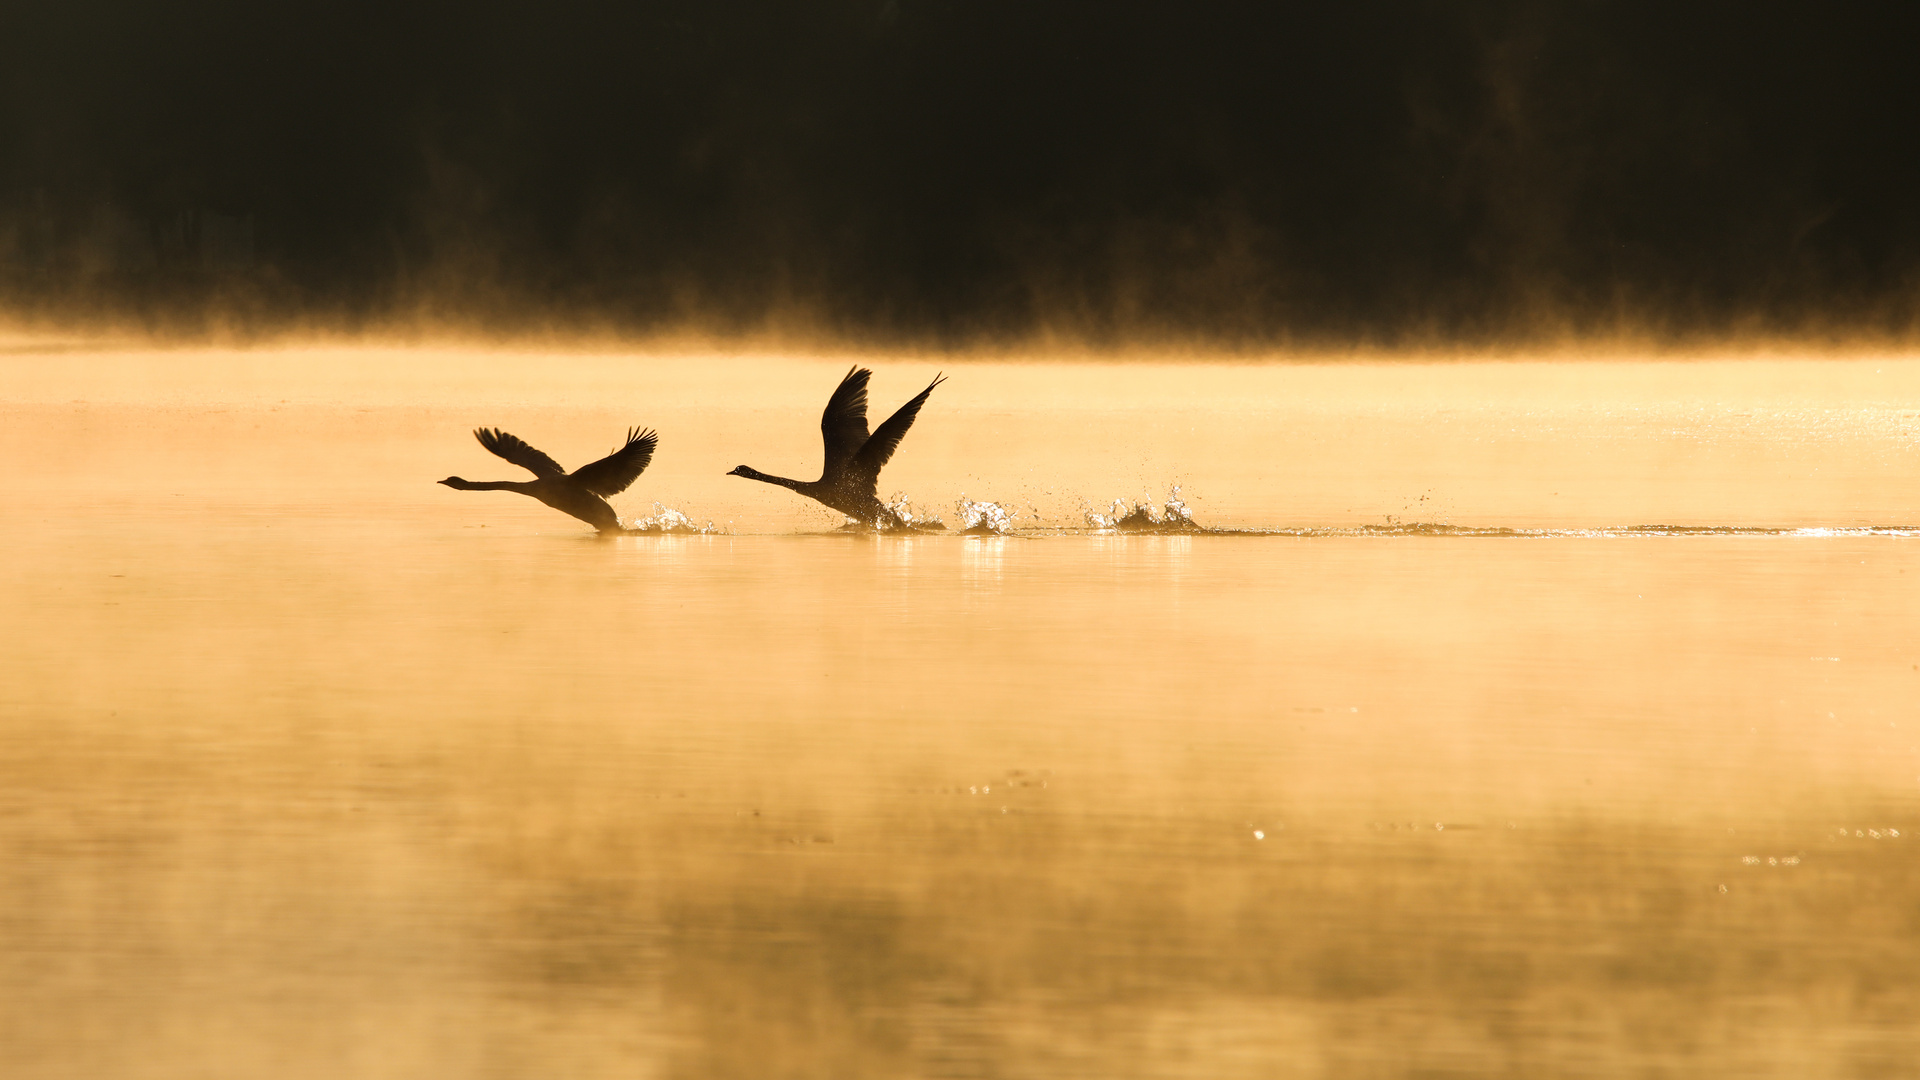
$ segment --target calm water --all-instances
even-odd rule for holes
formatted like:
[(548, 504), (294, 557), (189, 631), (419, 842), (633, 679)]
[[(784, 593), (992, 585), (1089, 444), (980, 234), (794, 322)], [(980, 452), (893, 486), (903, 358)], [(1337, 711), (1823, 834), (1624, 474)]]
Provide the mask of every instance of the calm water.
[[(356, 350), (112, 353), (21, 343), (0, 351), (0, 449), (7, 459), (0, 635), (0, 1043), (14, 1077), (1908, 1077), (1920, 1058), (1920, 531), (1920, 363), (1907, 360), (1281, 365), (954, 362), (881, 484), (958, 527), (989, 502), (1012, 517), (1004, 535), (857, 536), (789, 492), (722, 475), (738, 463), (806, 478), (819, 468), (818, 411), (849, 359)], [(655, 464), (615, 506), (627, 517), (713, 530), (607, 539), (519, 495), (449, 491), (439, 477), (518, 478), (468, 434), (498, 424), (574, 467), (612, 448), (630, 423), (661, 430)], [(1116, 501), (1163, 507), (1174, 488), (1206, 533), (1130, 534), (1097, 528)], [(912, 396), (941, 365), (914, 357), (874, 360), (876, 414)]]

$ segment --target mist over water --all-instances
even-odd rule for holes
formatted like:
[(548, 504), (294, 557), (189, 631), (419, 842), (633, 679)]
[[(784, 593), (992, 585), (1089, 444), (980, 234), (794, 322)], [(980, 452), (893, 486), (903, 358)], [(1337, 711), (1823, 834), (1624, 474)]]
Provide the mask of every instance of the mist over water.
[[(0, 1023), (10, 1076), (1086, 1076), (1900, 1076), (1915, 1058), (1920, 763), (1913, 474), (1920, 364), (1904, 358), (1349, 364), (877, 362), (874, 401), (899, 401), (948, 372), (880, 481), (945, 531), (876, 536), (787, 491), (723, 475), (738, 463), (809, 477), (820, 461), (819, 411), (844, 358), (400, 349), (48, 351), (25, 340), (0, 356), (6, 534), (0, 653)], [(517, 477), (469, 434), (496, 425), (574, 465), (606, 453), (633, 424), (660, 430), (655, 462), (614, 505), (641, 533), (609, 537), (513, 493), (449, 491), (439, 476)]]
[[(1166, 3), (1115, 0), (381, 1), (25, 0), (0, 15), (0, 1074), (17, 1078), (422, 1077), (1906, 1077), (1914, 1073), (1920, 928), (1914, 464), (1920, 415), (1913, 14), (1886, 5)], [(850, 364), (872, 365), (875, 416), (947, 373), (881, 478), (877, 496), (911, 529), (881, 534), (733, 468), (819, 476), (824, 398)], [(662, 437), (606, 537), (524, 495), (435, 484), (526, 478), (471, 437), (501, 427), (571, 466), (601, 458), (638, 425)]]

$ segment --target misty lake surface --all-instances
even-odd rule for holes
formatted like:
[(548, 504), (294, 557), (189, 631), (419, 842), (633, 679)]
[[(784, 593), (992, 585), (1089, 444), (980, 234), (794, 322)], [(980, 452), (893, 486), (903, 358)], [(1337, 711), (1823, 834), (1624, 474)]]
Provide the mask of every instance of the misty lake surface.
[[(0, 1047), (15, 1078), (1912, 1077), (1920, 1054), (1920, 362), (1902, 358), (1291, 363), (1005, 361), (449, 349), (125, 350), (23, 341), (0, 352), (5, 548), (0, 649)], [(794, 493), (722, 474), (740, 464), (806, 479), (818, 474), (820, 407), (851, 362), (871, 364), (876, 420), (947, 372), (880, 482), (947, 531), (862, 535)], [(614, 506), (651, 531), (609, 538), (517, 494), (451, 491), (434, 480), (526, 478), (474, 442), (473, 427), (502, 426), (574, 468), (613, 449), (630, 424), (660, 430), (655, 463)], [(1142, 503), (1168, 529), (1111, 529)]]

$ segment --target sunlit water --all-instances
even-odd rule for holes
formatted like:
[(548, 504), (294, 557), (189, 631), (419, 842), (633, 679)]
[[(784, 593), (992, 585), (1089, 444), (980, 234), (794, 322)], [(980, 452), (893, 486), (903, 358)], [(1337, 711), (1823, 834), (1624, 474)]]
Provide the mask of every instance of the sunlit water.
[[(1292, 365), (955, 363), (881, 481), (945, 531), (874, 537), (785, 491), (722, 474), (736, 465), (815, 476), (819, 409), (848, 360), (386, 351), (107, 353), (21, 345), (0, 354), (5, 546), (0, 682), (0, 1036), (8, 1077), (1910, 1077), (1920, 1056), (1920, 710), (1919, 365), (1909, 360)], [(575, 467), (610, 450), (632, 424), (660, 429), (655, 465), (614, 505), (648, 532), (605, 539), (518, 494), (450, 491), (433, 480), (517, 478), (468, 434), (497, 424)], [(876, 415), (924, 387), (936, 363), (877, 360)]]

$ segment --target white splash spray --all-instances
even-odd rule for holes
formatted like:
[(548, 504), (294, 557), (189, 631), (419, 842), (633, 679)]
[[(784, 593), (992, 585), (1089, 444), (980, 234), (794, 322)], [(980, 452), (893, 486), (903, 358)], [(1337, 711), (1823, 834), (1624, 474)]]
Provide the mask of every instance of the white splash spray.
[(1005, 534), (1013, 530), (1013, 520), (1019, 514), (991, 501), (971, 501), (963, 493), (955, 505), (960, 518), (962, 532)]
[(637, 516), (629, 527), (629, 531), (671, 534), (690, 534), (701, 535), (719, 533), (725, 531), (710, 520), (698, 526), (688, 516), (673, 508), (665, 507), (656, 501), (653, 505), (653, 516)]

